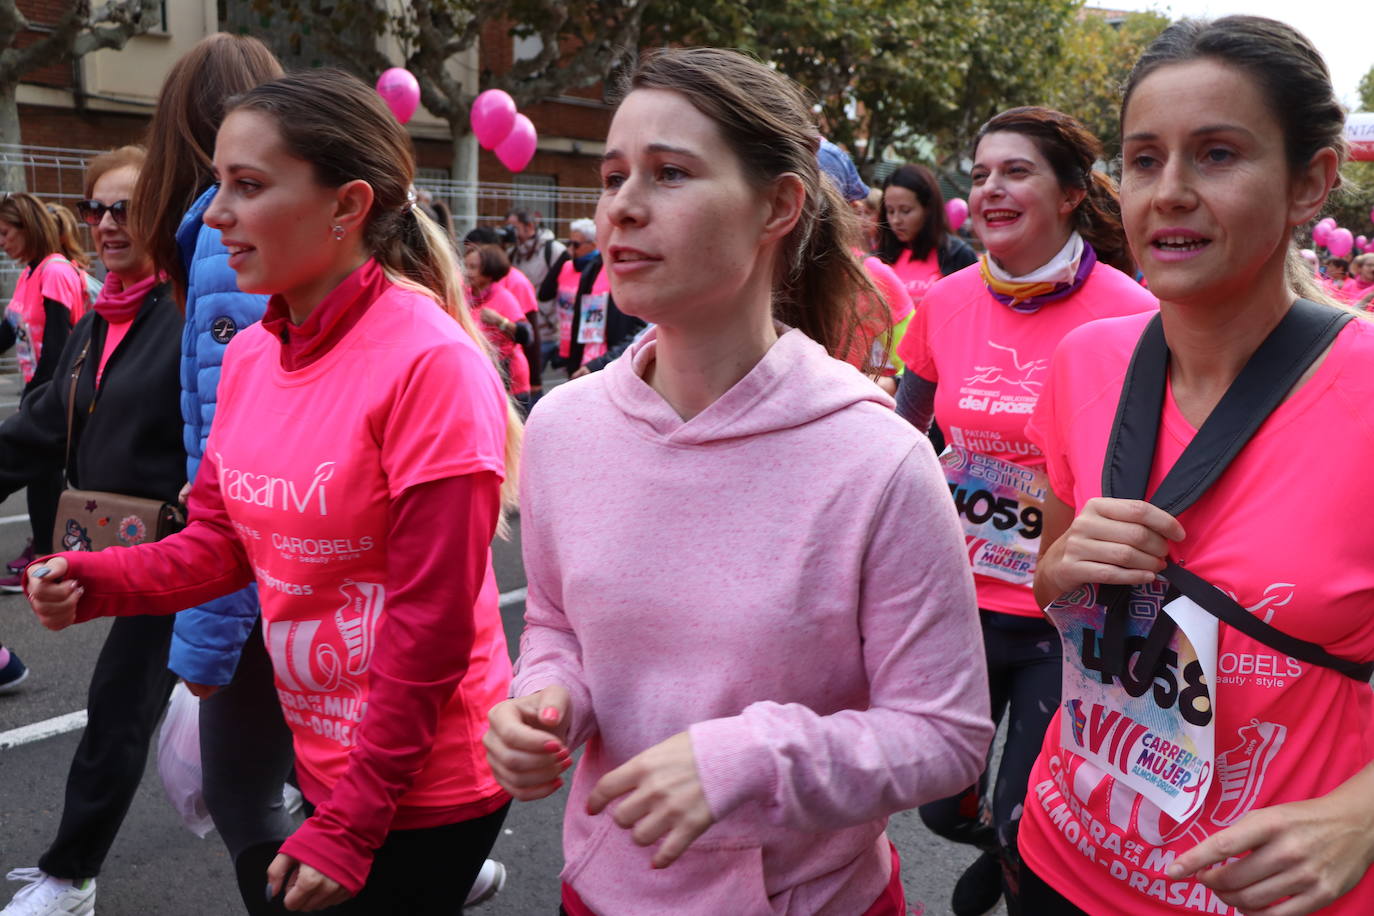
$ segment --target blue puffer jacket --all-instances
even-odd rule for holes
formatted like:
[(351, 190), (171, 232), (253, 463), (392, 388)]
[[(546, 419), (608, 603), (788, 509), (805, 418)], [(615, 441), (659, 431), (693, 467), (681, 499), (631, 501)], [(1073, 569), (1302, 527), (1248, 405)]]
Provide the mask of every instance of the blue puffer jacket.
[[(221, 244), (219, 231), (203, 224), (202, 218), (217, 190), (211, 186), (194, 203), (183, 218), (177, 232), (177, 242), (188, 279), (181, 362), (181, 408), (184, 424), (184, 442), (188, 458), (187, 479), (194, 482), (214, 417), (221, 364), (227, 343), (237, 332), (261, 319), (267, 297), (239, 292), (234, 272), (228, 267), (228, 250)], [(231, 680), (242, 648), (260, 612), (255, 585), (176, 616), (168, 667), (178, 675), (197, 684), (224, 685)]]

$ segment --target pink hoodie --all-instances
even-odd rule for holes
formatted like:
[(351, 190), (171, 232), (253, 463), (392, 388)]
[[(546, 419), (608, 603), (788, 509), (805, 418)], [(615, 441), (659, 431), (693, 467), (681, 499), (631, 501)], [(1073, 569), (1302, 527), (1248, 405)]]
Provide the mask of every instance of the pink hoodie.
[[(513, 696), (562, 683), (573, 696), (570, 745), (587, 744), (565, 810), (563, 880), (600, 916), (643, 913), (855, 916), (875, 901), (892, 874), (884, 823), (890, 814), (959, 791), (975, 781), (992, 737), (983, 650), (963, 538), (933, 453), (873, 383), (795, 330), (786, 332), (749, 374), (701, 414), (685, 422), (641, 378), (657, 347), (653, 331), (605, 370), (556, 389), (532, 412), (522, 474), (522, 536), (530, 592)], [(586, 797), (602, 775), (650, 746), (688, 729), (715, 824), (676, 862), (661, 871), (608, 814), (587, 816)]]

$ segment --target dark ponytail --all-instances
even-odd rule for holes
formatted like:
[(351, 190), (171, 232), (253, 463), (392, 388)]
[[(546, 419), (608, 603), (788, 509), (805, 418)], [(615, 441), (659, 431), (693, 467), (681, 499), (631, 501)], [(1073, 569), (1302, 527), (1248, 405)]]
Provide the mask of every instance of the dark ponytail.
[(1093, 168), (1102, 155), (1102, 144), (1078, 119), (1049, 108), (1030, 106), (1011, 109), (996, 115), (980, 128), (973, 145), (975, 153), (979, 144), (986, 135), (996, 132), (1018, 133), (1030, 138), (1054, 172), (1062, 189), (1075, 188), (1085, 191), (1085, 197), (1072, 214), (1072, 227), (1093, 246), (1100, 261), (1133, 276), (1136, 266), (1125, 237), (1116, 185), (1110, 177)]

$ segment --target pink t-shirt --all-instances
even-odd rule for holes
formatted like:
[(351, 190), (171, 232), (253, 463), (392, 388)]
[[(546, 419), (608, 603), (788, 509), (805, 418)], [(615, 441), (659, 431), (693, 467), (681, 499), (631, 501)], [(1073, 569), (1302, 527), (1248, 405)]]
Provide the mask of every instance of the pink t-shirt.
[[(1025, 427), (1047, 378), (1050, 357), (1061, 339), (1074, 328), (1094, 319), (1157, 310), (1156, 299), (1122, 272), (1098, 261), (1078, 291), (1031, 313), (1017, 312), (991, 297), (975, 263), (934, 284), (915, 314), (898, 350), (908, 371), (937, 384), (934, 415), (950, 446), (1027, 468), (1040, 468), (1045, 462), (1040, 448), (1026, 436)], [(975, 536), (968, 534), (980, 608), (1032, 617), (1041, 615), (1028, 584), (978, 573)], [(984, 506), (971, 496), (986, 488), (965, 486), (966, 494), (955, 493), (962, 517), (978, 521), (992, 505)], [(1037, 537), (1040, 523), (1028, 504), (1016, 510), (1017, 527)], [(1031, 543), (1019, 556), (1035, 557)], [(1027, 580), (1031, 569), (1024, 569), (1020, 579)], [(998, 525), (990, 516), (984, 523)]]
[(919, 308), (930, 287), (942, 278), (936, 250), (932, 250), (925, 259), (915, 260), (910, 249), (904, 249), (892, 267), (906, 288), (915, 307)]
[(581, 366), (607, 353), (606, 332), (606, 324), (608, 316), (608, 307), (611, 289), (609, 271), (603, 268), (598, 273), (589, 291), (582, 295), (578, 307), (578, 342), (583, 345)]
[(43, 300), (47, 298), (66, 305), (70, 313), (69, 320), (73, 325), (84, 314), (87, 303), (86, 296), (87, 292), (83, 274), (60, 253), (53, 253), (44, 258), (32, 269), (26, 267), (17, 281), (9, 309), (15, 320), (18, 332), (16, 350), (23, 379), (26, 383), (32, 379), (41, 357), (45, 323)]
[(574, 310), (580, 278), (580, 274), (570, 257), (561, 267), (557, 282), (556, 312), (559, 330), (558, 347), (558, 355), (563, 358), (569, 357), (571, 351), (572, 335), (574, 319)]
[[(358, 725), (368, 710), (370, 662), (386, 608), (388, 508), (403, 491), (421, 483), (488, 471), (504, 475), (505, 397), (492, 362), (448, 315), (422, 294), (389, 285), (341, 341), (315, 362), (290, 373), (281, 368), (280, 343), (258, 324), (237, 335), (226, 353), (218, 413), (206, 452), (217, 470), (220, 493), (258, 581), (266, 642), (303, 782), (329, 789), (343, 776), (352, 757), (373, 750), (357, 743)], [(483, 590), (473, 610), (475, 641), (469, 668), (441, 714), (430, 756), (398, 804), (407, 809), (450, 808), (489, 799), (500, 792), (485, 761), (481, 741), (487, 710), (506, 696), (510, 669), (497, 602), (498, 596), (488, 554)]]
[[(1155, 916), (1185, 912), (1239, 914), (1194, 880), (1170, 881), (1162, 872), (1175, 857), (1253, 809), (1324, 795), (1374, 760), (1374, 697), (1369, 686), (1333, 671), (1297, 661), (1220, 624), (1215, 701), (1215, 774), (1200, 814), (1178, 825), (1130, 789), (1061, 745), (1061, 711), (1050, 724), (1032, 776), (1017, 845), (1032, 869), (1079, 907), (1090, 912)], [(1179, 517), (1188, 539), (1172, 548), (1170, 557), (1224, 590), (1282, 632), (1320, 644), (1338, 656), (1358, 660), (1374, 658), (1374, 536), (1362, 521), (1374, 515), (1374, 489), (1362, 483), (1359, 470), (1374, 447), (1374, 428), (1367, 405), (1374, 399), (1374, 325), (1358, 320), (1348, 323), (1315, 375), (1273, 413), (1214, 485)], [(1099, 494), (1105, 450), (1128, 362), (1148, 315), (1092, 323), (1068, 336), (1056, 354), (1029, 432), (1044, 450), (1055, 495), (1076, 511)], [(1196, 432), (1176, 408), (1171, 391), (1166, 398), (1149, 488), (1152, 492)], [(1374, 911), (1373, 871), (1346, 897), (1320, 912), (1333, 916), (1364, 916)]]
[(538, 313), (537, 293), (532, 283), (522, 271), (512, 268), (505, 277), (496, 282), (496, 286), (509, 292), (515, 299), (525, 320), (531, 320), (527, 316), (531, 313)]
[(507, 367), (511, 394), (527, 394), (530, 390), (530, 375), (528, 361), (523, 349), (510, 337), (497, 328), (483, 323), (481, 315), (482, 308), (490, 308), (509, 321), (517, 323), (529, 321), (514, 296), (499, 284), (493, 284), (486, 299), (472, 307), (471, 314), (474, 321), (484, 332), (488, 340), (496, 350), (501, 361)]

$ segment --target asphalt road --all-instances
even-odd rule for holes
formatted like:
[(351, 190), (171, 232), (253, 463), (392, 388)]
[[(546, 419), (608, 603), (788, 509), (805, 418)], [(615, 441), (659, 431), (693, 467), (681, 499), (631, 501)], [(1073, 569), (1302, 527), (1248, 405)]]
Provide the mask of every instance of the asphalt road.
[[(150, 767), (100, 878), (97, 911), (102, 916), (133, 914), (236, 916), (242, 912), (229, 858), (214, 833), (202, 841), (182, 827), (163, 794), (154, 765)], [(39, 626), (21, 595), (0, 596), (0, 641), (20, 654), (32, 672), (17, 693), (0, 696), (0, 744), (5, 743), (5, 732), (84, 709), (88, 675), (109, 624), (97, 621), (52, 634)], [(0, 871), (34, 865), (57, 827), (67, 766), (80, 736), (75, 731), (11, 747), (0, 747)], [(497, 898), (473, 912), (489, 916), (553, 916), (557, 913), (558, 874), (562, 864), (560, 825), (566, 790), (551, 799), (513, 806), (494, 854), (509, 868), (506, 888)], [(913, 811), (894, 816), (889, 831), (903, 858), (903, 877), (911, 914), (947, 915), (952, 886), (974, 853), (935, 838), (924, 829)], [(18, 554), (28, 533), (26, 521), (2, 521), (26, 513), (22, 493), (0, 503), (0, 563)], [(503, 594), (525, 586), (519, 555), (518, 520), (510, 542), (496, 542), (494, 553), (498, 583)], [(517, 647), (524, 602), (513, 602), (502, 610), (509, 646)], [(12, 375), (0, 376), (0, 417), (13, 412), (16, 389)], [(0, 886), (0, 902), (9, 900), (11, 889)]]

